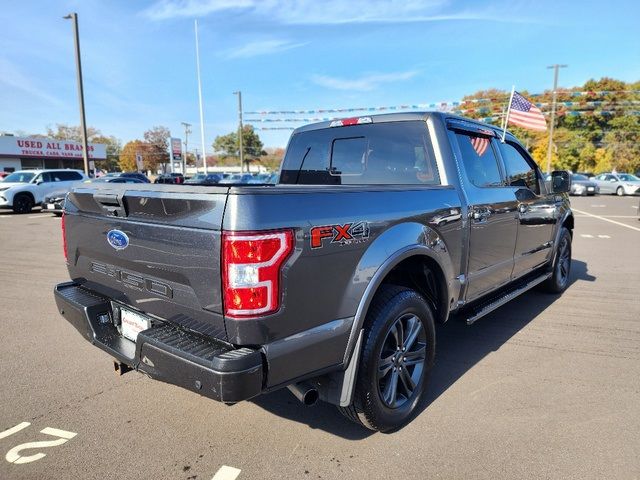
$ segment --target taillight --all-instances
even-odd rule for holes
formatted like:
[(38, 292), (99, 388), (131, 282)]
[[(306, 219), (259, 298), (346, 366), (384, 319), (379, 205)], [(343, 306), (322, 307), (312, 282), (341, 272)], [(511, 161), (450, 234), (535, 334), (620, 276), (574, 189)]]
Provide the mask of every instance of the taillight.
[(67, 248), (66, 231), (65, 220), (65, 216), (64, 212), (62, 213), (61, 222), (62, 237), (63, 245), (63, 249), (65, 260), (66, 261), (68, 261), (68, 253)]
[(280, 304), (280, 279), (281, 267), (292, 251), (294, 235), (292, 230), (282, 230), (278, 231), (252, 232), (223, 232), (222, 239), (222, 272), (224, 312), (226, 316), (239, 318), (265, 315), (278, 311)]

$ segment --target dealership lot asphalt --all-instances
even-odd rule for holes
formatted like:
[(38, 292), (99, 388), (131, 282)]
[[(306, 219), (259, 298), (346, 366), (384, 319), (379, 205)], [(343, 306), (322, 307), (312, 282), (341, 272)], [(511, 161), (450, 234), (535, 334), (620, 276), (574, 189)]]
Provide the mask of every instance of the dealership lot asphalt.
[(347, 422), (329, 404), (305, 408), (286, 390), (233, 406), (219, 404), (173, 386), (158, 383), (134, 372), (117, 378), (108, 355), (88, 344), (56, 311), (51, 288), (68, 277), (62, 255), (59, 219), (42, 212), (19, 216), (0, 211), (0, 479), (79, 478), (88, 479), (119, 478), (237, 479), (428, 478), (640, 478), (640, 223), (637, 219), (638, 198), (602, 196), (571, 199), (576, 215), (571, 286), (561, 298), (532, 291), (469, 327), (453, 320), (437, 330), (438, 353), (426, 409), (406, 428), (391, 434), (372, 434)]

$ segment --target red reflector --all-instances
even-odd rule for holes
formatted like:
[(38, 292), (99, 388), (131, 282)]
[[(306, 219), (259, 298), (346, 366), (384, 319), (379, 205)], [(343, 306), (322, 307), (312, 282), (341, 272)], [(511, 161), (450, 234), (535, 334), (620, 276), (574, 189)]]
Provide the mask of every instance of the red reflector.
[(223, 232), (222, 241), (222, 267), (224, 312), (226, 316), (238, 318), (252, 317), (270, 314), (279, 309), (280, 295), (280, 277), (281, 267), (293, 249), (293, 230), (283, 230), (281, 231), (249, 232)]
[(63, 245), (63, 249), (65, 261), (68, 261), (68, 253), (67, 248), (66, 233), (65, 216), (64, 212), (62, 213), (61, 222), (62, 237)]

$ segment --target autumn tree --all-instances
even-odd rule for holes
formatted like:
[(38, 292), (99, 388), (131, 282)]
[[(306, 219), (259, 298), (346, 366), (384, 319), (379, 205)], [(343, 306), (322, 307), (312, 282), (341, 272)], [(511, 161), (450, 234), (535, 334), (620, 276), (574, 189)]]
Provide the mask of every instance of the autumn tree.
[(145, 169), (156, 171), (160, 165), (164, 171), (167, 164), (170, 163), (169, 144), (170, 133), (169, 129), (163, 126), (155, 126), (144, 133), (144, 138), (147, 145), (147, 154), (145, 158)]
[(112, 171), (117, 168), (120, 155), (122, 148), (121, 141), (113, 136), (104, 136), (100, 135), (93, 138), (92, 143), (106, 144), (106, 160), (96, 160), (96, 167), (108, 171)]
[(124, 145), (120, 154), (118, 164), (121, 170), (125, 172), (130, 171), (137, 171), (136, 155), (138, 154), (142, 155), (143, 161), (145, 165), (145, 169), (148, 164), (152, 163), (150, 159), (151, 148), (149, 144), (140, 140), (133, 140)]

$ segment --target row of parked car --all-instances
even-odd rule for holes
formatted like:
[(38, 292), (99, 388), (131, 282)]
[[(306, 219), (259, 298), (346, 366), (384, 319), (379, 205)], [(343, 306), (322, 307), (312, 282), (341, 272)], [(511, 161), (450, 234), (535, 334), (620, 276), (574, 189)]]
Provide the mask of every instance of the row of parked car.
[[(82, 171), (67, 169), (49, 169), (45, 170), (29, 170), (17, 171), (0, 177), (0, 208), (12, 209), (15, 213), (29, 213), (36, 205), (41, 205), (43, 209), (61, 216), (65, 194), (75, 186), (84, 182), (97, 183), (151, 183), (150, 179), (141, 173), (133, 172), (118, 172), (108, 173), (97, 178), (89, 178)], [(153, 183), (161, 183), (197, 185), (236, 184), (277, 184), (277, 174), (244, 174), (216, 173), (214, 174), (197, 174), (192, 177), (185, 177), (180, 174), (163, 174), (155, 179)]]
[[(144, 174), (135, 172), (119, 172), (109, 173), (97, 178), (89, 178), (81, 171), (66, 169), (52, 169), (50, 170), (27, 170), (10, 173), (0, 180), (0, 208), (12, 209), (17, 213), (28, 213), (37, 205), (41, 205), (44, 209), (61, 215), (65, 194), (75, 185), (82, 182), (111, 183), (151, 183)], [(586, 174), (572, 173), (571, 195), (615, 194), (619, 196), (640, 194), (640, 178), (632, 174), (611, 172), (592, 176)], [(266, 184), (278, 184), (278, 174), (222, 173), (197, 174), (191, 177), (185, 177), (181, 174), (162, 174), (155, 179), (154, 183), (194, 185)]]
[(571, 185), (570, 194), (582, 196), (601, 194), (615, 194), (619, 196), (630, 195), (634, 195), (640, 193), (640, 178), (632, 174), (611, 172), (613, 173), (603, 173), (596, 176), (585, 173), (571, 173)]

